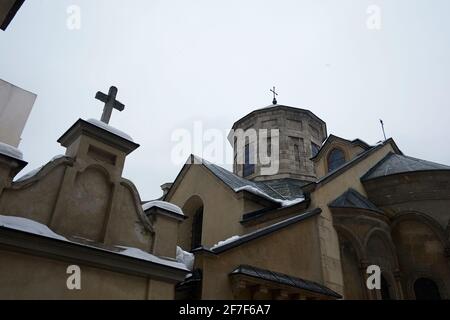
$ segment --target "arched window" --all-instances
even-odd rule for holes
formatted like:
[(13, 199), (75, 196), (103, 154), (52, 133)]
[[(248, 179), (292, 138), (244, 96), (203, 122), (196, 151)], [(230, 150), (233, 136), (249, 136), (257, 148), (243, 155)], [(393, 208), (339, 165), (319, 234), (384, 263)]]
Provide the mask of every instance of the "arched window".
[(425, 278), (420, 278), (415, 281), (414, 285), (414, 289), (415, 295), (417, 300), (441, 300), (441, 298), (438, 287), (435, 282), (429, 279)]
[(381, 296), (382, 300), (391, 300), (390, 291), (389, 287), (391, 286), (389, 284), (383, 275), (381, 275)]
[(193, 217), (192, 228), (191, 249), (194, 249), (200, 246), (201, 246), (202, 236), (203, 215), (203, 206), (196, 211)]
[(202, 239), (203, 214), (204, 212), (204, 203), (201, 198), (197, 195), (193, 195), (188, 199), (182, 207), (182, 209), (187, 219), (182, 222), (179, 227), (178, 234), (178, 245), (182, 248), (186, 250), (191, 250), (197, 248), (201, 245)]
[(335, 148), (329, 153), (327, 161), (328, 161), (328, 172), (330, 172), (336, 169), (345, 163), (345, 156), (343, 151), (339, 149)]

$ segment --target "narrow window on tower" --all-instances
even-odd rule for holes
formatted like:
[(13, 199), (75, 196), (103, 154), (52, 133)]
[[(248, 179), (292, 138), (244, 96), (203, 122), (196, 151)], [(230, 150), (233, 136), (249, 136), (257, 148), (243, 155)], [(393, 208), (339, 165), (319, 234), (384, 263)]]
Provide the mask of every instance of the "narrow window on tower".
[(255, 171), (255, 165), (253, 161), (252, 160), (252, 149), (250, 144), (246, 144), (245, 147), (245, 155), (244, 153), (245, 159), (243, 169), (243, 176), (246, 177), (252, 175)]
[(294, 153), (296, 166), (300, 167), (300, 151), (299, 146), (298, 144), (294, 144)]
[(237, 147), (237, 137), (234, 137), (234, 144), (233, 148), (234, 152), (234, 164), (233, 162), (234, 168), (234, 172), (237, 172), (237, 158), (238, 154)]
[(316, 144), (312, 142), (311, 143), (312, 157), (315, 157), (319, 151), (320, 149), (320, 147)]

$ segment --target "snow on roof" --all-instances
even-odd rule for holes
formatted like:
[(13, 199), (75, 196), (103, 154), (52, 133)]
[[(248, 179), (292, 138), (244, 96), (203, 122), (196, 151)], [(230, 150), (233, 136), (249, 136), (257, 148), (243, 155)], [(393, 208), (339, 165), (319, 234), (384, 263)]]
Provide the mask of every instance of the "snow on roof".
[(8, 144), (1, 142), (0, 143), (0, 153), (19, 160), (23, 160), (23, 155), (21, 151), (17, 148)]
[(281, 201), (282, 208), (283, 207), (289, 207), (305, 201), (305, 199), (304, 197), (300, 197), (298, 198), (289, 200), (285, 200)]
[(130, 141), (133, 142), (133, 139), (127, 134), (122, 131), (107, 124), (101, 121), (94, 119), (89, 119), (86, 121), (94, 125), (118, 136), (125, 139)]
[(164, 259), (158, 257), (154, 255), (137, 248), (128, 247), (122, 246), (117, 246), (120, 248), (126, 249), (124, 250), (119, 252), (119, 254), (135, 258), (152, 262), (169, 266), (180, 269), (183, 269), (189, 271), (189, 270), (185, 264), (181, 262)]
[(249, 185), (248, 185), (237, 188), (233, 190), (236, 192), (242, 191), (246, 191), (262, 197), (272, 201), (275, 202), (280, 203), (282, 207), (289, 207), (302, 202), (306, 199), (303, 197), (301, 197), (294, 199), (289, 200), (281, 199), (274, 198), (268, 195), (264, 192), (257, 188)]
[(52, 231), (45, 225), (35, 221), (21, 217), (0, 215), (0, 227), (5, 227), (10, 229), (22, 231), (28, 233), (39, 235), (45, 237), (59, 240), (100, 250), (116, 254), (119, 254), (167, 266), (189, 271), (184, 263), (173, 260), (163, 259), (137, 248), (118, 246), (115, 248), (126, 249), (118, 252), (101, 248), (72, 241)]
[(153, 207), (157, 207), (174, 213), (181, 215), (185, 215), (184, 214), (181, 208), (171, 203), (164, 201), (156, 200), (145, 203), (143, 206), (142, 205), (144, 211), (145, 211)]
[(18, 182), (23, 181), (32, 177), (36, 175), (40, 172), (43, 167), (44, 166), (37, 167), (39, 168), (34, 169), (20, 177), (14, 180), (14, 182)]
[(184, 264), (188, 270), (192, 271), (195, 259), (195, 258), (194, 254), (191, 253), (183, 250), (181, 247), (177, 246), (176, 257), (177, 261)]
[[(14, 180), (14, 182), (20, 182), (31, 178), (38, 174), (43, 168), (45, 166), (41, 166), (37, 168), (36, 168)], [(64, 155), (58, 155), (54, 157), (49, 161), (51, 162), (59, 159), (65, 157)]]
[(12, 229), (43, 236), (64, 241), (68, 241), (67, 239), (55, 233), (47, 227), (47, 226), (32, 220), (20, 217), (10, 216), (6, 216), (0, 215), (0, 226), (5, 227)]
[[(262, 182), (255, 182), (241, 177), (223, 168), (197, 156), (193, 155), (194, 160), (194, 164), (202, 164), (212, 172), (216, 176), (236, 192), (242, 191), (246, 191), (269, 200), (273, 202), (281, 204), (282, 207), (288, 207), (304, 201), (306, 199), (302, 195), (298, 195), (294, 198), (284, 196), (278, 192), (278, 191)], [(192, 159), (189, 156), (188, 162)]]
[(221, 241), (220, 241), (211, 247), (210, 249), (214, 249), (218, 247), (222, 246), (235, 241), (241, 238), (239, 237), (241, 236), (235, 235), (225, 240)]

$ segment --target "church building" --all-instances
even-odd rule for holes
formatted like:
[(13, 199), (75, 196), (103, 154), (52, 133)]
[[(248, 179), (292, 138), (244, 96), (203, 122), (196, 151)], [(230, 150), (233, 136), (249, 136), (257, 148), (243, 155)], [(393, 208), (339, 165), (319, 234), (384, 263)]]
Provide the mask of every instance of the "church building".
[[(54, 157), (45, 165), (21, 177), (15, 178), (28, 164), (17, 146), (25, 121), (19, 121), (17, 134), (0, 135), (0, 299), (268, 299), (301, 300), (362, 299), (449, 299), (450, 293), (450, 167), (404, 155), (392, 138), (372, 145), (359, 139), (350, 140), (327, 133), (326, 123), (311, 111), (277, 104), (275, 98), (272, 105), (252, 112), (235, 122), (228, 137), (236, 157), (232, 172), (192, 154), (173, 182), (162, 185), (163, 198), (144, 202), (133, 183), (122, 176), (127, 156), (140, 146), (129, 135), (109, 125), (112, 110), (124, 110), (124, 105), (116, 100), (117, 88), (111, 87), (108, 94), (97, 93), (96, 98), (105, 104), (101, 120), (78, 120), (57, 140), (66, 150), (64, 155)], [(252, 154), (255, 147), (252, 143), (238, 143), (233, 134), (241, 129), (246, 133), (252, 128), (258, 135), (268, 128), (272, 134), (265, 136), (267, 152), (277, 156), (275, 171), (267, 172), (267, 164)], [(369, 287), (372, 275), (374, 269), (375, 287)]]
[[(41, 167), (22, 176), (18, 176), (27, 166), (26, 158), (19, 149), (21, 135), (36, 98), (34, 94), (0, 79), (0, 299), (35, 299), (232, 300), (236, 299), (249, 300), (431, 300), (450, 299), (450, 166), (416, 158), (403, 153), (392, 137), (375, 143), (328, 134), (326, 123), (313, 111), (279, 104), (275, 96), (272, 105), (252, 111), (233, 124), (228, 139), (233, 149), (234, 161), (232, 171), (191, 154), (173, 182), (162, 184), (163, 197), (148, 202), (142, 199), (134, 183), (122, 176), (128, 155), (141, 146), (126, 133), (109, 125), (112, 112), (126, 107), (116, 99), (117, 88), (111, 87), (108, 94), (97, 92), (96, 99), (105, 103), (101, 119), (78, 119), (56, 140), (65, 150), (65, 154), (54, 157)], [(6, 31), (25, 0), (0, 0), (0, 30)], [(244, 133), (244, 139), (237, 139), (236, 132)], [(276, 159), (268, 164), (265, 158)]]
[[(181, 207), (186, 217), (179, 226), (178, 246), (195, 254), (194, 271), (182, 282), (177, 285), (176, 298), (182, 299), (450, 299), (450, 167), (405, 155), (392, 138), (375, 144), (369, 144), (360, 139), (350, 140), (327, 133), (326, 123), (311, 111), (277, 104), (275, 99), (271, 106), (253, 111), (234, 123), (232, 130), (267, 129), (278, 129), (279, 161), (278, 171), (272, 175), (263, 174), (264, 165), (257, 161), (251, 164), (249, 155), (250, 143), (238, 144), (230, 138), (236, 160), (240, 153), (245, 159), (243, 163), (235, 162), (232, 172), (193, 155), (187, 161), (172, 184), (165, 186), (164, 200)], [(373, 265), (379, 270), (378, 283), (374, 289), (367, 286)]]

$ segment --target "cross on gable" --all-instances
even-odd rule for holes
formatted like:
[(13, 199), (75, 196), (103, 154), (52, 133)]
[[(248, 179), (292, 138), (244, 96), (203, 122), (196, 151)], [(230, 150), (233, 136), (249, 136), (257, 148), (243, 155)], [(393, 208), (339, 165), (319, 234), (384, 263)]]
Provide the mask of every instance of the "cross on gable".
[(278, 96), (278, 94), (275, 90), (275, 87), (274, 85), (273, 89), (269, 90), (273, 93), (273, 100), (272, 102), (274, 106), (275, 104), (276, 106), (277, 102), (276, 96)]
[(113, 109), (115, 109), (119, 111), (123, 111), (125, 107), (122, 103), (116, 100), (116, 98), (118, 90), (115, 86), (111, 86), (108, 95), (107, 95), (101, 92), (97, 92), (95, 98), (105, 103), (101, 119), (101, 121), (107, 124), (109, 123)]

